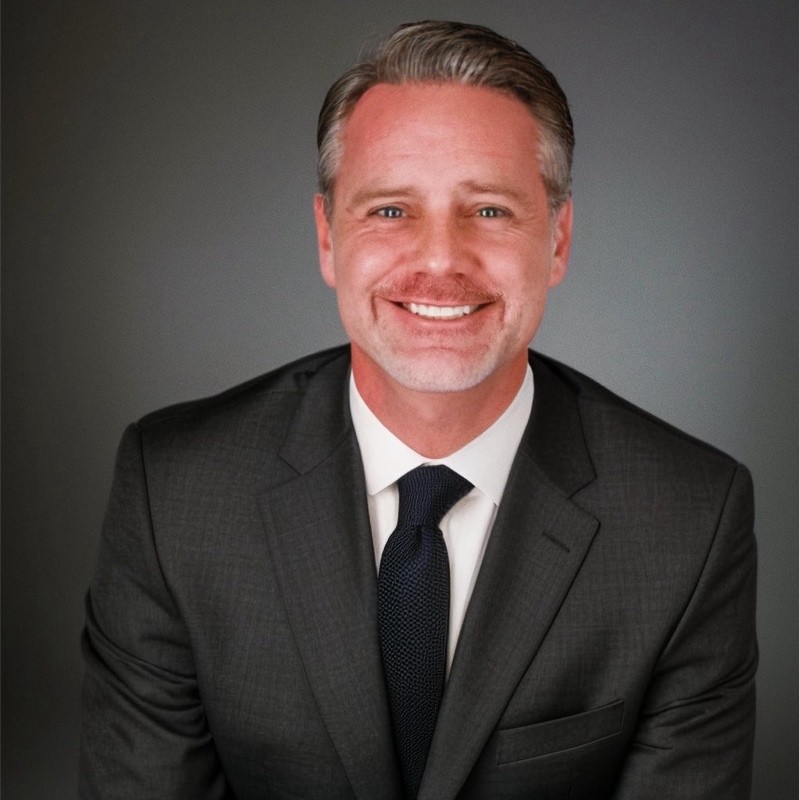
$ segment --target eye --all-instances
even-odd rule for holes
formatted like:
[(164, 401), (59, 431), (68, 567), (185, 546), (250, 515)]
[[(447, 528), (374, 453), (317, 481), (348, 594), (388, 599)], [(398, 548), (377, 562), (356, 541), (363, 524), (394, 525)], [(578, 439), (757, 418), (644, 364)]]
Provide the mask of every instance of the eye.
[(396, 219), (404, 216), (403, 210), (396, 206), (387, 206), (379, 208), (373, 212), (376, 216), (389, 219)]
[(507, 212), (500, 208), (496, 207), (483, 207), (478, 210), (477, 215), (483, 218), (495, 218), (507, 215)]

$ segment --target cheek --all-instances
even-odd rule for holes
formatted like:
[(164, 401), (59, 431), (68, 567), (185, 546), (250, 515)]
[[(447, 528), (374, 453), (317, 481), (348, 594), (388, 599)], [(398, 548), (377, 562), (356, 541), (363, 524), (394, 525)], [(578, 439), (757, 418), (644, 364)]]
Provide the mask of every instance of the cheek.
[(400, 249), (380, 240), (366, 241), (362, 240), (351, 243), (337, 254), (337, 276), (340, 284), (344, 283), (351, 288), (367, 289), (370, 285), (378, 282), (392, 271), (394, 265), (403, 258), (398, 258)]
[(537, 326), (543, 313), (549, 288), (550, 272), (550, 264), (542, 257), (542, 253), (538, 252), (530, 255), (528, 261), (518, 263), (516, 269), (509, 271), (504, 278), (502, 287), (510, 315), (517, 320), (522, 327)]
[(520, 304), (529, 304), (546, 293), (549, 285), (552, 260), (548, 251), (541, 247), (529, 247), (508, 252), (496, 254), (496, 258), (485, 260), (490, 271), (493, 264), (498, 266), (494, 270), (496, 279), (501, 282), (509, 298)]

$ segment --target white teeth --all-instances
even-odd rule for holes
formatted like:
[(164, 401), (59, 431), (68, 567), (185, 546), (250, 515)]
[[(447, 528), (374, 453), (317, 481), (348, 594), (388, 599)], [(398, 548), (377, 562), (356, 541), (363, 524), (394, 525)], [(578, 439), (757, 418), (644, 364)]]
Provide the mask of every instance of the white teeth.
[(436, 319), (455, 319), (469, 314), (475, 311), (479, 305), (445, 306), (440, 306), (426, 305), (415, 303), (403, 304), (406, 309), (415, 314), (421, 316)]

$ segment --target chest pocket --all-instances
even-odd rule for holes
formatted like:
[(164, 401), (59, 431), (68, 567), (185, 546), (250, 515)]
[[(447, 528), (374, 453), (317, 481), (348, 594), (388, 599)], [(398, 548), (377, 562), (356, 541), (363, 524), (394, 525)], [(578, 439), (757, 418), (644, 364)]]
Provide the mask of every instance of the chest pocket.
[(619, 733), (622, 729), (624, 710), (624, 702), (620, 700), (590, 711), (526, 726), (498, 731), (497, 761), (498, 767), (527, 759), (535, 758), (590, 744)]

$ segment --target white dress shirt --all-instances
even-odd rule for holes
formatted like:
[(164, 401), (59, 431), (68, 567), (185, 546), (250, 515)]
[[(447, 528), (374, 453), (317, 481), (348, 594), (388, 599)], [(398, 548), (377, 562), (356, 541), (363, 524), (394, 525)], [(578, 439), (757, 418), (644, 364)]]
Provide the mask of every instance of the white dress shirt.
[(428, 459), (407, 446), (385, 427), (369, 408), (361, 396), (351, 374), (349, 394), (351, 413), (365, 471), (368, 505), (376, 563), (378, 568), (384, 546), (397, 524), (399, 497), (396, 481), (409, 471), (423, 464), (445, 464), (471, 482), (474, 488), (446, 514), (440, 525), (447, 546), (450, 568), (450, 610), (447, 667), (449, 671), (468, 604), (515, 455), (531, 412), (534, 391), (532, 370), (528, 365), (524, 380), (515, 398), (501, 416), (486, 430), (453, 454), (439, 459)]

